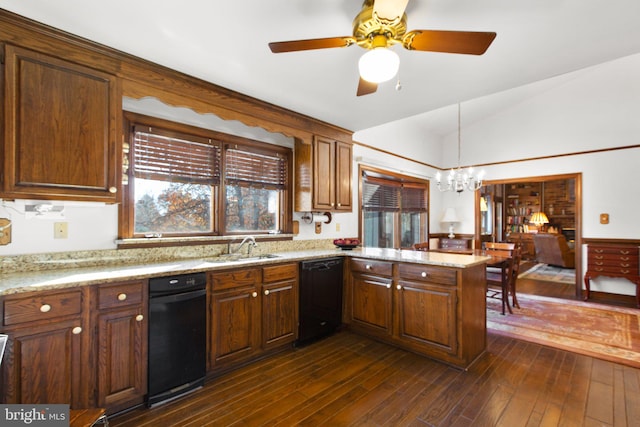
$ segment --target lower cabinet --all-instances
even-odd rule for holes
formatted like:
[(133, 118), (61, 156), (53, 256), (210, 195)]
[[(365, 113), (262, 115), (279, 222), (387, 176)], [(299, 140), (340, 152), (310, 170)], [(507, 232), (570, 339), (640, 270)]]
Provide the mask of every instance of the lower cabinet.
[(112, 285), (101, 285), (96, 287), (98, 309), (96, 317), (97, 333), (97, 406), (107, 408), (108, 413), (113, 413), (143, 403), (147, 388), (147, 301), (146, 282), (137, 281), (135, 282)]
[(356, 259), (351, 259), (351, 266), (351, 322), (357, 328), (377, 336), (390, 336), (392, 332), (392, 263), (383, 261), (376, 261)]
[(94, 384), (92, 371), (94, 354), (91, 348), (91, 332), (86, 314), (88, 313), (89, 288), (78, 289), (59, 291), (36, 292), (6, 296), (2, 299), (3, 319), (1, 332), (9, 336), (7, 346), (2, 365), (2, 391), (1, 402), (11, 404), (29, 403), (38, 404), (70, 404), (72, 408), (82, 408), (95, 406), (92, 392)]
[(1, 332), (9, 335), (7, 350), (2, 365), (2, 395), (0, 399), (3, 403), (68, 404), (75, 409), (95, 407), (105, 407), (110, 414), (143, 402), (146, 391), (146, 338), (147, 325), (146, 321), (147, 297), (145, 280), (128, 283), (78, 287), (70, 290), (35, 292), (24, 294), (8, 295), (2, 299), (3, 321)]
[(468, 367), (486, 348), (485, 265), (481, 264), (467, 268), (459, 268), (429, 265), (418, 263), (398, 263), (351, 258), (349, 282), (347, 288), (348, 314), (346, 321), (352, 330), (462, 368)]
[(210, 292), (209, 315), (210, 333), (208, 371), (224, 370), (262, 355), (267, 351), (291, 344), (295, 341), (297, 334), (298, 302), (298, 263), (209, 273)]

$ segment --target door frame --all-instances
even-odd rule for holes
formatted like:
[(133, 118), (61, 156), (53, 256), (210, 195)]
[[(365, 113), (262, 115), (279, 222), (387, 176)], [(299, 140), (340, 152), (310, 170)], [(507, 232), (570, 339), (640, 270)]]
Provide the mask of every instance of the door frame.
[[(575, 284), (575, 296), (579, 298), (583, 298), (582, 281), (583, 276), (582, 269), (582, 173), (565, 174), (551, 175), (503, 179), (499, 180), (485, 181), (482, 185), (493, 185), (508, 184), (528, 182), (544, 182), (548, 181), (575, 179)], [(474, 203), (475, 209), (475, 215), (474, 235), (475, 247), (481, 248), (481, 227), (480, 192), (476, 190)]]

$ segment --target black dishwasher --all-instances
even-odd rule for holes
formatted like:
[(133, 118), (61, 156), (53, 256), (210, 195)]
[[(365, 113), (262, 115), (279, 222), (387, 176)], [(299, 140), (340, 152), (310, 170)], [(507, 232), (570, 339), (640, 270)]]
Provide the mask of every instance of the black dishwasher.
[(302, 346), (333, 333), (342, 323), (343, 264), (343, 263), (343, 257), (331, 258), (300, 262), (299, 313), (299, 322), (297, 346)]
[(206, 372), (206, 273), (196, 273), (169, 277), (149, 279), (149, 337), (148, 360), (148, 385), (147, 406), (153, 406), (174, 399), (203, 385)]

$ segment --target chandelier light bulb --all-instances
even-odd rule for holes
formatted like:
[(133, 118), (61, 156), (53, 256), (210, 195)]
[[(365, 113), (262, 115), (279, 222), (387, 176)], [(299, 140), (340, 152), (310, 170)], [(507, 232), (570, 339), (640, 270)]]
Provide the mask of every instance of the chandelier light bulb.
[(359, 59), (359, 72), (361, 78), (372, 83), (381, 83), (390, 80), (397, 74), (399, 67), (399, 56), (393, 51), (387, 48), (382, 47), (369, 50)]

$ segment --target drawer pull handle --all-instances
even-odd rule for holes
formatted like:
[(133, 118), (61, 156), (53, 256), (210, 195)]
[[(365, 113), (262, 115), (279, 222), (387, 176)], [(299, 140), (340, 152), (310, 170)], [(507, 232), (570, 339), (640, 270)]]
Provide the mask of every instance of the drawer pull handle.
[(605, 263), (601, 262), (595, 262), (596, 265), (602, 265)]
[(402, 286), (398, 284), (397, 287), (396, 285), (397, 290), (402, 290)]
[(626, 263), (621, 263), (621, 267), (626, 267), (624, 268), (630, 267), (630, 264)]
[(252, 298), (253, 296), (254, 298), (258, 296), (258, 293), (254, 291), (252, 294)]
[(629, 274), (630, 270), (621, 270), (621, 273), (625, 274)]
[(117, 188), (113, 186), (109, 188), (109, 192), (113, 194), (115, 194), (117, 192)]
[(595, 256), (596, 259), (603, 259), (603, 256)]
[(80, 334), (82, 331), (82, 327), (77, 326), (72, 329), (72, 333), (76, 335)]
[(140, 314), (136, 316), (135, 320), (139, 322), (141, 322), (144, 318), (145, 317), (141, 314)]
[(429, 275), (425, 272), (422, 272), (421, 275), (421, 277), (425, 278)]
[(268, 289), (264, 291), (264, 295), (267, 296), (265, 295), (269, 295), (270, 292)]
[(595, 249), (593, 250), (597, 253), (603, 253), (603, 250), (599, 249)]
[(40, 311), (43, 313), (46, 313), (50, 311), (52, 307), (48, 304), (44, 304), (40, 307)]
[(123, 293), (119, 293), (117, 297), (119, 301), (125, 301), (127, 298), (127, 294)]
[(621, 250), (621, 254), (622, 254), (626, 255), (630, 253), (630, 251), (626, 250)]
[(370, 270), (371, 269), (371, 265), (367, 265), (369, 264), (365, 265), (365, 269)]
[(627, 257), (621, 257), (620, 259), (623, 261), (627, 261), (631, 258)]
[(391, 284), (387, 284), (386, 286), (389, 290), (391, 288)]

